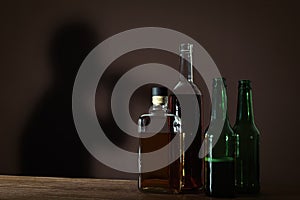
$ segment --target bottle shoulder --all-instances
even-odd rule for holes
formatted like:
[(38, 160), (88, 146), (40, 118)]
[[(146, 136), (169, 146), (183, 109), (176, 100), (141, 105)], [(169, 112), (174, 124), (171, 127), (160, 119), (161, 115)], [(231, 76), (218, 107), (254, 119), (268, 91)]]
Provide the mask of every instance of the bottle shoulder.
[(173, 123), (177, 125), (177, 126), (181, 124), (181, 118), (176, 115), (169, 112), (153, 112), (149, 113), (146, 113), (141, 115), (138, 120), (139, 124), (140, 125), (144, 124), (145, 125), (150, 123), (150, 121), (157, 120), (164, 120), (162, 121), (168, 120), (166, 121), (170, 120), (174, 122)]
[[(139, 131), (139, 132), (144, 133), (151, 133), (159, 131), (161, 132), (180, 133), (181, 131), (181, 119), (177, 116), (173, 114), (169, 113), (159, 113), (161, 114), (153, 113), (148, 113), (140, 116), (138, 121)], [(156, 129), (161, 126), (161, 129)]]
[(179, 81), (174, 88), (174, 91), (179, 94), (188, 94), (188, 91), (190, 91), (190, 88), (191, 86), (196, 95), (202, 95), (202, 93), (198, 87), (197, 86), (197, 85), (192, 82), (184, 81)]
[[(220, 137), (226, 137), (230, 138), (233, 137), (231, 138), (235, 137), (236, 134), (235, 133), (233, 129), (229, 126), (224, 125), (224, 126), (220, 134)], [(216, 132), (218, 131), (213, 128), (208, 128), (205, 133), (205, 137), (213, 137), (217, 135), (216, 133), (218, 133)]]
[(149, 118), (173, 118), (177, 120), (180, 120), (180, 118), (176, 115), (169, 112), (154, 112), (150, 113), (143, 114), (138, 118), (140, 119), (147, 118), (151, 117)]
[(233, 128), (233, 131), (237, 134), (243, 133), (244, 134), (249, 133), (247, 134), (254, 135), (260, 135), (260, 132), (254, 122), (250, 122), (244, 121), (246, 122), (241, 121), (240, 122), (236, 122), (236, 123)]

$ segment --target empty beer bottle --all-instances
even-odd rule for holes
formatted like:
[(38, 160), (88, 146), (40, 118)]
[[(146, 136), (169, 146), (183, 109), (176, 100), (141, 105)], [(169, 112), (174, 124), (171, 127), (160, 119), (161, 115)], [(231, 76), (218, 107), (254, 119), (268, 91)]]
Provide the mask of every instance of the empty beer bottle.
[(252, 92), (250, 82), (250, 80), (240, 80), (238, 88), (238, 99), (237, 114), (236, 121), (234, 126), (234, 130), (236, 134), (236, 148), (235, 152), (236, 156), (236, 166), (235, 164), (236, 172), (236, 189), (237, 193), (244, 194), (257, 194), (260, 190), (260, 180), (259, 157), (259, 146), (260, 134), (254, 122), (253, 108), (252, 101)]

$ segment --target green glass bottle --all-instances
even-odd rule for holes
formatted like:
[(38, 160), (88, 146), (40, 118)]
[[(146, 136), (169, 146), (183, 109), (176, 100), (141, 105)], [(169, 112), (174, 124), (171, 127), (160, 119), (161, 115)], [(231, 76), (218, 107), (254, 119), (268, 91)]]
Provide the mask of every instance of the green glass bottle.
[(255, 194), (259, 193), (260, 189), (260, 178), (259, 155), (259, 148), (260, 134), (254, 122), (253, 108), (252, 99), (252, 93), (251, 84), (250, 80), (240, 80), (238, 88), (238, 101), (236, 122), (234, 126), (234, 130), (236, 134), (236, 167), (235, 165), (236, 171), (236, 189), (237, 193), (244, 194)]
[(227, 110), (227, 97), (226, 92), (225, 81), (221, 78), (215, 78), (213, 81), (213, 85), (212, 108), (210, 125), (205, 135), (205, 144), (207, 152), (208, 153), (205, 158), (205, 187), (207, 196), (222, 197), (233, 197), (235, 193), (235, 179), (234, 160), (235, 136), (234, 132), (231, 127), (228, 119)]

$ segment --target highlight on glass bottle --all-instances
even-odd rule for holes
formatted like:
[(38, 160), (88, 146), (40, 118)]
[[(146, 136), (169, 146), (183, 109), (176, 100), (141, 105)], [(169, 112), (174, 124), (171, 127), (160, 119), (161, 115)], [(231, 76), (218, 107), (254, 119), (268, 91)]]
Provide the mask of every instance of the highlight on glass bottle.
[[(202, 94), (199, 88), (194, 84), (193, 79), (193, 45), (188, 43), (184, 43), (180, 45), (180, 74), (179, 81), (174, 88), (174, 93), (177, 95), (170, 95), (169, 100), (170, 101), (169, 106), (171, 112), (181, 118), (182, 122), (182, 131), (185, 137), (189, 137), (193, 136), (194, 140), (188, 148), (187, 140), (185, 140), (184, 145), (186, 148), (183, 157), (183, 186), (182, 191), (190, 193), (191, 192), (197, 192), (203, 188), (204, 183), (203, 159), (200, 159), (198, 155), (202, 142), (203, 138), (203, 134), (202, 129), (203, 125), (202, 104)], [(180, 99), (190, 106), (190, 108), (183, 108), (180, 104), (178, 99)], [(191, 113), (193, 117), (185, 120), (183, 113)], [(197, 100), (196, 105), (193, 105), (192, 100), (196, 96)], [(192, 87), (194, 94), (188, 94), (187, 92)], [(195, 131), (189, 131), (191, 130), (197, 130)]]
[(236, 189), (237, 193), (244, 194), (255, 194), (259, 193), (260, 189), (259, 148), (260, 134), (255, 124), (254, 119), (252, 97), (252, 91), (251, 84), (250, 80), (240, 80), (238, 88), (238, 100), (236, 120), (234, 127), (234, 130), (236, 134), (236, 145), (235, 149), (236, 158), (236, 162), (235, 166), (236, 170)]
[[(173, 114), (171, 114), (167, 108), (168, 98), (168, 90), (164, 87), (152, 87), (152, 106), (149, 111), (149, 113), (141, 115), (138, 122), (139, 128), (139, 132), (141, 135), (139, 142), (139, 164), (138, 162), (140, 173), (139, 172), (138, 189), (144, 192), (167, 193), (177, 193), (181, 192), (182, 186), (183, 166), (182, 149), (183, 138), (181, 134), (181, 122), (180, 118)], [(145, 160), (143, 153), (152, 152), (162, 148), (171, 142), (172, 140), (172, 144), (165, 155), (162, 155), (158, 158), (153, 158), (153, 160)], [(163, 160), (162, 159), (170, 164), (160, 169), (149, 172), (144, 172), (143, 168), (145, 168), (147, 164)], [(180, 155), (180, 157), (173, 162), (168, 162), (174, 154)], [(178, 133), (180, 137), (175, 137)]]
[[(227, 112), (227, 99), (225, 79), (219, 78), (214, 78), (213, 83), (212, 102), (211, 119), (210, 124), (205, 134), (205, 146), (207, 153), (205, 160), (205, 188), (207, 196), (224, 197), (233, 197), (235, 194), (235, 187), (234, 154), (235, 135), (230, 125)], [(217, 126), (220, 126), (220, 123), (223, 123), (223, 127), (221, 133), (217, 133)]]

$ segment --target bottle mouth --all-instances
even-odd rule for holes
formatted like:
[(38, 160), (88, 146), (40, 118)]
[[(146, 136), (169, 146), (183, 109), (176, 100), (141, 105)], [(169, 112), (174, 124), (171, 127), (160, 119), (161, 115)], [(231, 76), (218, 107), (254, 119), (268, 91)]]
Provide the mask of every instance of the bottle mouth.
[(219, 77), (217, 78), (213, 78), (213, 87), (216, 87), (219, 83), (223, 83), (223, 85), (226, 89), (227, 88), (226, 79), (223, 77)]
[(239, 87), (250, 88), (251, 90), (251, 81), (249, 80), (239, 80)]
[(179, 48), (180, 52), (192, 52), (193, 46), (193, 44), (189, 43), (184, 43), (180, 44), (180, 50)]

